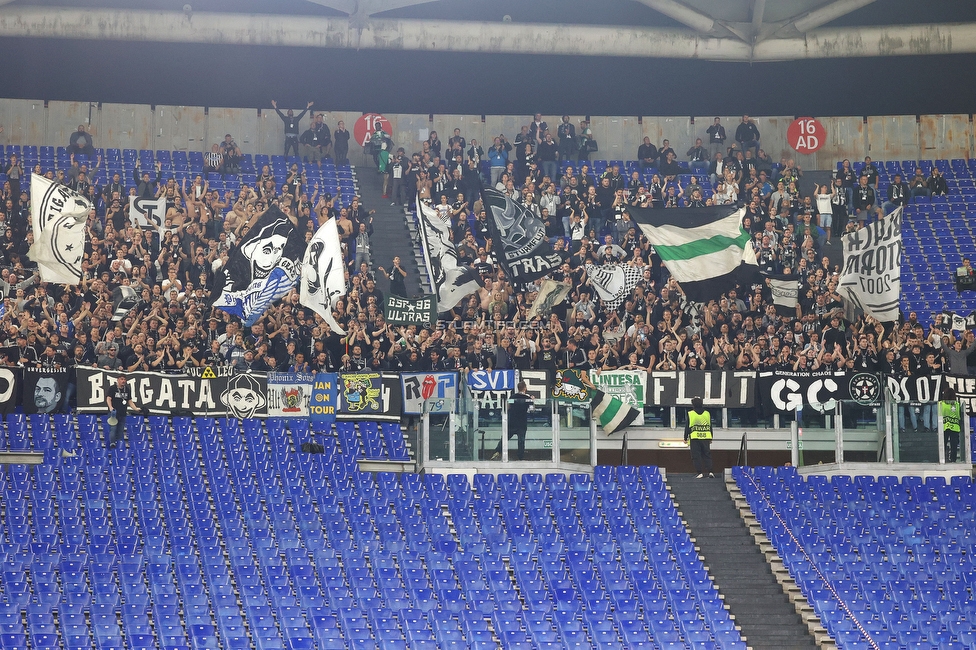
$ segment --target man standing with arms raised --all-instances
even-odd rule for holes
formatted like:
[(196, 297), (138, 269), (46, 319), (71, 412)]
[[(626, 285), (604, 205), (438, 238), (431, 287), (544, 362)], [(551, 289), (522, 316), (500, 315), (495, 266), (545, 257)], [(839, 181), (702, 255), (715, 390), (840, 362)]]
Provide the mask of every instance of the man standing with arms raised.
[(293, 109), (287, 109), (287, 115), (282, 113), (278, 108), (275, 100), (272, 100), (272, 105), (277, 114), (284, 123), (284, 135), (285, 139), (284, 148), (284, 155), (287, 156), (290, 149), (294, 149), (294, 155), (299, 157), (299, 125), (300, 121), (305, 115), (309, 109), (313, 106), (313, 102), (308, 102), (306, 109), (301, 112), (298, 116), (294, 116)]

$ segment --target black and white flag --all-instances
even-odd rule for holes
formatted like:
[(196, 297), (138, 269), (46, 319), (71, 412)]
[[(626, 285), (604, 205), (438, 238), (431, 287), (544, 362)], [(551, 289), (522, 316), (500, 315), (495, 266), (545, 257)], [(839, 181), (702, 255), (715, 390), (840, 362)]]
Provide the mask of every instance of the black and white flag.
[(901, 288), (900, 274), (903, 247), (901, 231), (903, 208), (899, 206), (895, 211), (880, 220), (861, 229), (843, 236), (844, 268), (839, 284), (839, 292), (846, 302), (883, 322), (892, 322), (898, 319)]
[(438, 308), (443, 311), (451, 310), (465, 298), (481, 288), (480, 277), (474, 269), (461, 266), (456, 246), (450, 239), (450, 225), (442, 220), (432, 208), (420, 201), (418, 195), (417, 206), (417, 213), (424, 260), (436, 294)]
[(643, 276), (643, 269), (625, 265), (599, 265), (587, 264), (585, 268), (587, 276), (597, 295), (603, 302), (604, 306), (616, 310), (627, 298)]
[(965, 331), (971, 329), (976, 329), (976, 309), (968, 315), (963, 315), (945, 309), (942, 313), (944, 322), (948, 323), (953, 331)]
[(506, 275), (512, 283), (524, 285), (548, 274), (563, 264), (564, 256), (553, 249), (546, 235), (545, 226), (537, 216), (525, 209), (521, 203), (494, 189), (482, 188), (481, 194), (488, 217), (487, 222), (493, 245), (493, 251)]
[(300, 303), (312, 309), (324, 319), (333, 332), (342, 335), (346, 334), (332, 315), (335, 300), (346, 293), (342, 252), (335, 219), (329, 219), (319, 227), (306, 248), (302, 264), (302, 278), (300, 284)]
[(42, 281), (63, 284), (78, 284), (82, 276), (81, 264), (84, 252), (86, 235), (85, 230), (87, 218), (92, 207), (90, 201), (76, 191), (34, 173), (31, 177), (31, 218), (34, 241), (27, 255), (38, 265), (39, 274)]
[(153, 199), (133, 195), (129, 197), (129, 208), (128, 215), (130, 224), (136, 228), (151, 229), (159, 232), (161, 236), (164, 229), (166, 210), (166, 196)]
[(778, 315), (793, 318), (797, 317), (797, 308), (800, 284), (799, 280), (796, 276), (788, 275), (777, 275), (773, 276), (765, 276), (771, 291), (772, 299)]
[(254, 324), (271, 304), (283, 297), (293, 288), (300, 273), (300, 264), (305, 246), (304, 231), (295, 227), (292, 221), (276, 206), (272, 206), (265, 213), (230, 251), (227, 263), (218, 276), (215, 286), (220, 289), (213, 306), (242, 319), (247, 327)]

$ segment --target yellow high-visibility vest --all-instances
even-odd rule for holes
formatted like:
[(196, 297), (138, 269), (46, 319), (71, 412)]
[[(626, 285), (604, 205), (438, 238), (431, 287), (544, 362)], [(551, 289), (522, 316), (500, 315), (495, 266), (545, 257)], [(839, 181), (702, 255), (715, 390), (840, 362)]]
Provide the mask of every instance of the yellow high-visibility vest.
[(960, 421), (960, 405), (958, 401), (944, 401), (940, 402), (943, 418), (944, 430), (958, 432), (961, 430)]
[(712, 430), (710, 413), (706, 411), (701, 414), (691, 410), (688, 414), (688, 420), (690, 431), (690, 439), (697, 439), (712, 440)]

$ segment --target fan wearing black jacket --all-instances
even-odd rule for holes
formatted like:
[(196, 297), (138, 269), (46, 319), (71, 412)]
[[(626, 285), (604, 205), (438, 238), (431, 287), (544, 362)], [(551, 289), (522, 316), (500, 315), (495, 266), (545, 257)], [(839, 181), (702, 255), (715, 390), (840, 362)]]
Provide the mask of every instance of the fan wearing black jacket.
[(284, 155), (288, 156), (289, 150), (293, 150), (295, 156), (299, 156), (299, 122), (313, 105), (313, 102), (308, 102), (306, 109), (301, 112), (297, 117), (291, 108), (287, 110), (287, 115), (282, 113), (278, 107), (276, 101), (272, 100), (272, 105), (277, 114), (284, 123)]

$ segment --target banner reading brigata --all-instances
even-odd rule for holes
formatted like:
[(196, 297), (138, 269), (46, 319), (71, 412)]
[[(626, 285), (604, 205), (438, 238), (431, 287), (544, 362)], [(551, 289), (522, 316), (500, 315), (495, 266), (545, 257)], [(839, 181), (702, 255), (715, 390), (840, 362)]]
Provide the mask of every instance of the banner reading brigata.
[(844, 269), (839, 282), (839, 291), (846, 300), (881, 322), (890, 322), (898, 319), (901, 288), (900, 276), (902, 252), (902, 238), (901, 231), (903, 208), (899, 207), (888, 216), (861, 229), (843, 236), (844, 258)]
[[(268, 413), (268, 384), (266, 375), (261, 373), (238, 374), (233, 376), (208, 378), (148, 372), (127, 373), (133, 402), (142, 409), (143, 414), (156, 415), (198, 415), (215, 417), (226, 416), (239, 418), (266, 417)], [(76, 371), (78, 412), (103, 413), (107, 411), (105, 399), (106, 391), (116, 380), (119, 372), (111, 372), (89, 367), (77, 366)]]

